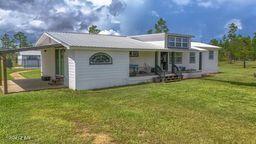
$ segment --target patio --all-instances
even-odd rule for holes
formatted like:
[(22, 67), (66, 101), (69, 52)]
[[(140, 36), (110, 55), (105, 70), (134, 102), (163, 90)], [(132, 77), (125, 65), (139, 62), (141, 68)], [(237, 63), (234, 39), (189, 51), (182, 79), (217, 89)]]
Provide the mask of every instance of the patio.
[(28, 47), (16, 49), (4, 49), (0, 50), (0, 86), (3, 93), (4, 94), (5, 94), (24, 91), (39, 90), (53, 88), (60, 88), (65, 86), (59, 85), (53, 86), (48, 84), (48, 82), (44, 82), (39, 79), (30, 79), (12, 80), (8, 80), (7, 77), (7, 57), (6, 59), (7, 54), (19, 52), (23, 51), (38, 50), (54, 48), (57, 48), (64, 47), (60, 44), (49, 44), (51, 45), (46, 45), (34, 47)]
[[(18, 79), (16, 80), (9, 80), (7, 81), (8, 87), (8, 93), (27, 92), (26, 91), (44, 90), (47, 89), (66, 88), (65, 87), (64, 85), (51, 85), (47, 84), (50, 82), (46, 81), (42, 81), (41, 79)], [(3, 86), (1, 86), (1, 90), (3, 90)]]

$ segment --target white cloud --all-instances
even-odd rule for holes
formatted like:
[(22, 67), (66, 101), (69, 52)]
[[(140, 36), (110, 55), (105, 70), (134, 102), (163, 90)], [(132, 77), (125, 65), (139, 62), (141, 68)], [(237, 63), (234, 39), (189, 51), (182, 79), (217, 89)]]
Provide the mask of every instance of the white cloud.
[(234, 6), (245, 6), (250, 4), (255, 3), (255, 0), (194, 0), (197, 4), (199, 6), (208, 8), (210, 7), (217, 8), (221, 6), (222, 5), (226, 4), (228, 6), (232, 5), (232, 6), (236, 5)]
[(8, 18), (8, 16), (10, 13), (11, 12), (6, 10), (0, 9), (0, 24), (2, 20), (3, 21), (7, 16)]
[[(93, 24), (97, 25), (101, 29), (110, 29), (109, 31), (108, 33), (113, 34), (119, 34), (111, 29), (120, 29), (121, 20), (120, 19), (119, 14), (121, 14), (126, 7), (126, 3), (122, 2), (128, 0), (64, 0), (62, 1), (35, 1), (29, 1), (25, 3), (18, 1), (13, 1), (0, 2), (0, 29), (1, 33), (4, 32), (15, 32), (20, 31), (28, 33), (38, 34), (44, 31), (71, 31), (82, 32), (87, 31), (88, 26)], [(133, 2), (137, 1), (141, 4), (145, 0), (132, 0)], [(106, 33), (108, 31), (102, 31)]]
[(121, 34), (111, 29), (109, 30), (104, 30), (99, 33), (99, 34), (108, 35), (114, 35), (119, 36)]
[(98, 7), (105, 6), (109, 6), (111, 4), (112, 0), (86, 0), (91, 2), (96, 6), (100, 6)]
[(64, 13), (68, 12), (68, 8), (64, 6), (57, 6), (55, 7), (56, 13)]
[(198, 6), (205, 7), (205, 8), (214, 7), (213, 3), (211, 2), (213, 1), (199, 1), (198, 4)]
[(240, 31), (241, 29), (242, 31), (243, 27), (242, 23), (240, 19), (233, 19), (229, 21), (228, 21), (225, 26), (225, 28), (228, 28), (231, 23), (237, 24), (236, 25)]
[(33, 20), (29, 22), (30, 25), (35, 28), (39, 28), (46, 29), (47, 26), (46, 26), (45, 22), (44, 22), (40, 20)]
[(154, 11), (151, 11), (152, 16), (159, 18), (160, 16), (157, 12), (153, 10)]
[(185, 6), (191, 3), (191, 0), (171, 0), (176, 4), (181, 6)]

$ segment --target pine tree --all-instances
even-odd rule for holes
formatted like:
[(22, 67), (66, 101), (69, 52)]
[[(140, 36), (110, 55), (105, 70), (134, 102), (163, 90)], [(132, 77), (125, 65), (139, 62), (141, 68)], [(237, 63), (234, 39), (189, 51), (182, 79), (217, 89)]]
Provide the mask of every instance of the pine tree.
[(168, 33), (169, 31), (167, 24), (166, 26), (166, 21), (162, 18), (160, 18), (155, 25), (154, 28), (147, 31), (148, 34), (157, 33)]
[(96, 25), (93, 25), (89, 27), (89, 33), (92, 34), (98, 34), (102, 31), (99, 29), (98, 30)]

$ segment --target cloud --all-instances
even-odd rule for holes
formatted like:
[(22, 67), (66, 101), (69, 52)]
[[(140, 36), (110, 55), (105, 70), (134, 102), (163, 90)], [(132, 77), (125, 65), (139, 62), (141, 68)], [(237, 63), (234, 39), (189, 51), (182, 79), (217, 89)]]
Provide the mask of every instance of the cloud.
[(9, 0), (7, 1), (0, 1), (0, 34), (4, 32), (15, 32), (20, 31), (31, 34), (36, 34), (38, 35), (44, 31), (86, 31), (88, 26), (93, 24), (97, 24), (100, 29), (119, 29), (121, 23), (118, 17), (124, 10), (126, 7), (126, 1), (120, 0), (56, 0), (52, 1), (38, 0)]
[(159, 18), (161, 16), (154, 10), (151, 11), (152, 16)]
[(114, 35), (119, 36), (121, 34), (117, 32), (112, 29), (109, 30), (104, 30), (99, 33), (99, 34), (108, 35)]
[(225, 26), (226, 30), (228, 28), (231, 23), (237, 24), (236, 25), (238, 28), (238, 30), (242, 30), (243, 28), (243, 27), (242, 23), (240, 19), (233, 19), (229, 21), (228, 21)]
[(256, 0), (195, 0), (195, 3), (199, 6), (207, 8), (213, 7), (211, 8), (218, 8), (224, 5), (229, 6), (245, 6), (249, 5), (256, 2), (254, 1)]
[(173, 0), (171, 1), (178, 5), (183, 6), (185, 6), (191, 3), (191, 0)]
[(175, 4), (177, 6), (182, 6), (182, 7), (191, 5), (195, 5), (200, 7), (211, 8), (218, 8), (224, 5), (231, 6), (229, 5), (235, 6), (233, 5), (240, 6), (245, 6), (249, 5), (256, 2), (254, 1), (256, 0), (171, 0), (172, 4)]
[(212, 1), (198, 1), (198, 6), (205, 7), (205, 8), (214, 7), (214, 3), (213, 5)]
[(101, 6), (99, 7), (104, 6), (109, 6), (112, 2), (112, 0), (86, 0), (89, 1), (94, 5), (97, 6)]

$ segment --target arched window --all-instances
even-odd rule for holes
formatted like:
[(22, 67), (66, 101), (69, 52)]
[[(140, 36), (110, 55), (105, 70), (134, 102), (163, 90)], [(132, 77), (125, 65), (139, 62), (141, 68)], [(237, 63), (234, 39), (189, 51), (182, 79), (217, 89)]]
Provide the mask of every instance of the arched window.
[(105, 65), (112, 64), (112, 57), (109, 55), (105, 53), (99, 52), (101, 53), (97, 53), (91, 56), (89, 60), (89, 64), (92, 65)]

